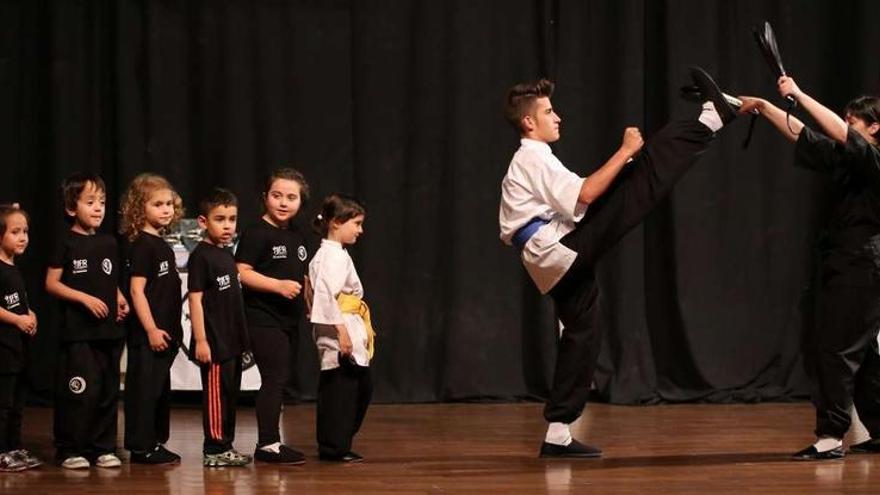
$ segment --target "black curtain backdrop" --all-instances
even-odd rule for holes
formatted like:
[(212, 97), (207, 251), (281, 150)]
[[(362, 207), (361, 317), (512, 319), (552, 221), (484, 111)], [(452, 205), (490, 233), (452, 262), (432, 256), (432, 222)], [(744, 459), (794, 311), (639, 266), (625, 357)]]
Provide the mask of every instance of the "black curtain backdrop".
[[(554, 103), (563, 118), (563, 139), (553, 147), (566, 166), (586, 176), (614, 153), (626, 125), (638, 125), (649, 135), (670, 119), (695, 117), (699, 109), (675, 96), (692, 63), (705, 67), (732, 93), (759, 94), (777, 101), (774, 82), (751, 38), (751, 28), (766, 18), (775, 27), (786, 66), (805, 90), (835, 109), (862, 92), (877, 94), (880, 3), (871, 1), (501, 0), (91, 1), (22, 0), (0, 2), (0, 201), (18, 201), (32, 214), (31, 247), (20, 261), (41, 326), (32, 353), (31, 381), (38, 397), (50, 398), (57, 343), (56, 305), (42, 288), (46, 260), (64, 228), (56, 186), (75, 169), (100, 172), (108, 183), (110, 206), (104, 230), (116, 229), (118, 196), (137, 173), (152, 170), (171, 179), (192, 212), (199, 197), (215, 184), (240, 194), (243, 224), (259, 217), (258, 192), (265, 174), (278, 166), (293, 165), (307, 174), (315, 199), (304, 207), (298, 221), (307, 224), (322, 196), (335, 190), (356, 194), (367, 203), (366, 234), (353, 251), (380, 334), (374, 368), (377, 400), (401, 402), (544, 397), (551, 377), (556, 327), (551, 303), (533, 288), (514, 251), (498, 241), (497, 213), (500, 181), (519, 142), (500, 116), (504, 90), (515, 82), (547, 75), (558, 82)], [(748, 124), (742, 118), (723, 134), (662, 206), (607, 257), (599, 269), (607, 333), (596, 383), (602, 399), (617, 403), (781, 400), (806, 393), (799, 348), (801, 326), (809, 324), (812, 248), (830, 197), (821, 179), (791, 166), (792, 147), (762, 120), (748, 151), (739, 148)], [(317, 374), (315, 351), (307, 331), (302, 334), (299, 369), (304, 398), (313, 397)]]

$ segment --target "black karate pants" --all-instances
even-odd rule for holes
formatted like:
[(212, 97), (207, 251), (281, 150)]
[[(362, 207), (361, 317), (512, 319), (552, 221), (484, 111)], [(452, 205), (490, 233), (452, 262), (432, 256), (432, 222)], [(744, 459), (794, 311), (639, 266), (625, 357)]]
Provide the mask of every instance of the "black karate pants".
[(120, 360), (124, 343), (122, 339), (70, 342), (63, 343), (61, 347), (54, 407), (54, 433), (57, 459), (61, 460), (73, 456), (84, 456), (92, 462), (101, 455), (116, 452), (117, 424), (118, 409), (117, 402), (120, 385)]
[(350, 452), (354, 435), (359, 431), (366, 414), (372, 395), (372, 385), (370, 369), (350, 363), (347, 359), (340, 357), (340, 367), (320, 372), (317, 402), (317, 439), (319, 447), (319, 454), (332, 457), (342, 456)]
[(26, 377), (23, 369), (21, 372), (0, 374), (0, 453), (16, 450), (22, 448), (21, 437), (22, 418), (26, 399)]
[(170, 370), (179, 348), (173, 344), (163, 352), (154, 352), (147, 344), (128, 347), (125, 387), (125, 431), (124, 444), (126, 449), (137, 452), (146, 452), (152, 450), (158, 443), (167, 443), (170, 433)]
[(563, 237), (560, 242), (577, 253), (575, 261), (568, 271), (550, 292), (564, 329), (558, 343), (558, 354), (550, 396), (544, 410), (545, 419), (549, 422), (571, 423), (580, 416), (587, 400), (601, 344), (600, 311), (600, 296), (593, 269), (603, 255), (627, 233), (641, 222), (661, 200), (666, 197), (676, 183), (708, 147), (714, 136), (714, 132), (695, 120), (668, 124), (649, 140), (641, 154), (618, 177), (606, 193), (589, 207), (585, 216), (572, 232)]
[(204, 433), (203, 454), (218, 454), (232, 449), (235, 434), (236, 408), (242, 373), (242, 362), (240, 356), (219, 363), (215, 362), (200, 365), (203, 394), (203, 423)]
[[(303, 395), (302, 385), (301, 387), (298, 358), (300, 347), (300, 339), (303, 338), (300, 334), (298, 325), (293, 327), (285, 329), (288, 339), (289, 367), (288, 378), (284, 386), (283, 396), (283, 400), (292, 404), (299, 403)], [(312, 349), (314, 344), (311, 335), (307, 335), (310, 345), (305, 349)]]
[(258, 447), (280, 442), (279, 424), (281, 413), (285, 386), (288, 384), (293, 357), (290, 348), (290, 333), (296, 333), (294, 328), (292, 332), (286, 331), (280, 327), (260, 326), (250, 326), (249, 331), (253, 355), (261, 376), (261, 386), (256, 398), (256, 413), (258, 429)]
[(851, 425), (850, 408), (854, 402), (859, 417), (872, 438), (880, 438), (880, 357), (878, 353), (876, 340), (880, 326), (880, 287), (827, 286), (823, 288), (819, 306), (818, 324), (804, 341), (805, 363), (811, 383), (811, 398), (816, 410), (816, 435), (843, 438)]

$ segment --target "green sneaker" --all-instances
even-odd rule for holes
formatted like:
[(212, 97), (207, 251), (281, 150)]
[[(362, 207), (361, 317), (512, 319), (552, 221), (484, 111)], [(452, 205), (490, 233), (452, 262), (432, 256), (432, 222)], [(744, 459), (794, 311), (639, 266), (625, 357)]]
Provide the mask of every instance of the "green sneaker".
[(237, 467), (244, 466), (252, 462), (252, 458), (248, 455), (242, 454), (233, 449), (217, 454), (204, 454), (203, 459), (203, 465), (206, 467)]

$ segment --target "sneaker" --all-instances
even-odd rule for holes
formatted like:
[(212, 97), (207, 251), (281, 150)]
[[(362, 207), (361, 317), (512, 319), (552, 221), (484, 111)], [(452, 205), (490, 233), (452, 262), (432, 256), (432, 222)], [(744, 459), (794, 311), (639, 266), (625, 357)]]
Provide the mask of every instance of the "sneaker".
[(180, 462), (180, 456), (169, 451), (161, 445), (157, 445), (153, 450), (146, 452), (131, 451), (130, 462), (137, 464), (148, 464), (153, 465), (172, 464), (176, 464)]
[(62, 468), (74, 470), (83, 469), (88, 469), (90, 466), (90, 462), (85, 457), (79, 456), (73, 456), (65, 458), (61, 464)]
[(218, 467), (231, 466), (233, 467), (244, 466), (252, 462), (252, 458), (233, 449), (231, 449), (222, 453), (216, 454), (203, 454), (203, 465), (207, 467)]
[(297, 465), (304, 464), (306, 460), (304, 454), (285, 445), (280, 445), (277, 452), (271, 450), (267, 450), (257, 447), (254, 454), (254, 459), (257, 461), (276, 464)]
[(12, 454), (12, 452), (6, 452), (1, 454), (0, 455), (0, 472), (19, 472), (27, 469), (27, 465), (22, 461)]
[(99, 456), (96, 460), (95, 463), (96, 466), (102, 468), (113, 468), (120, 467), (122, 463), (120, 459), (113, 453), (108, 453)]
[(25, 449), (19, 449), (14, 451), (10, 452), (10, 454), (25, 464), (28, 469), (36, 468), (42, 465), (44, 462), (29, 451)]

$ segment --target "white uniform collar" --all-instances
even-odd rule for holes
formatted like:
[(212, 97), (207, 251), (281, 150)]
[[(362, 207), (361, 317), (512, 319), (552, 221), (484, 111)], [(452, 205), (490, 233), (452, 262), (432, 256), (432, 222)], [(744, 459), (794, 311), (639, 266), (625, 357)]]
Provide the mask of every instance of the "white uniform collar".
[(521, 146), (527, 148), (534, 149), (540, 152), (548, 154), (552, 154), (552, 150), (548, 143), (545, 142), (527, 138), (521, 138)]
[(326, 239), (322, 239), (321, 243), (321, 247), (326, 246), (331, 248), (342, 249), (344, 248), (340, 242), (328, 239), (324, 238)]

